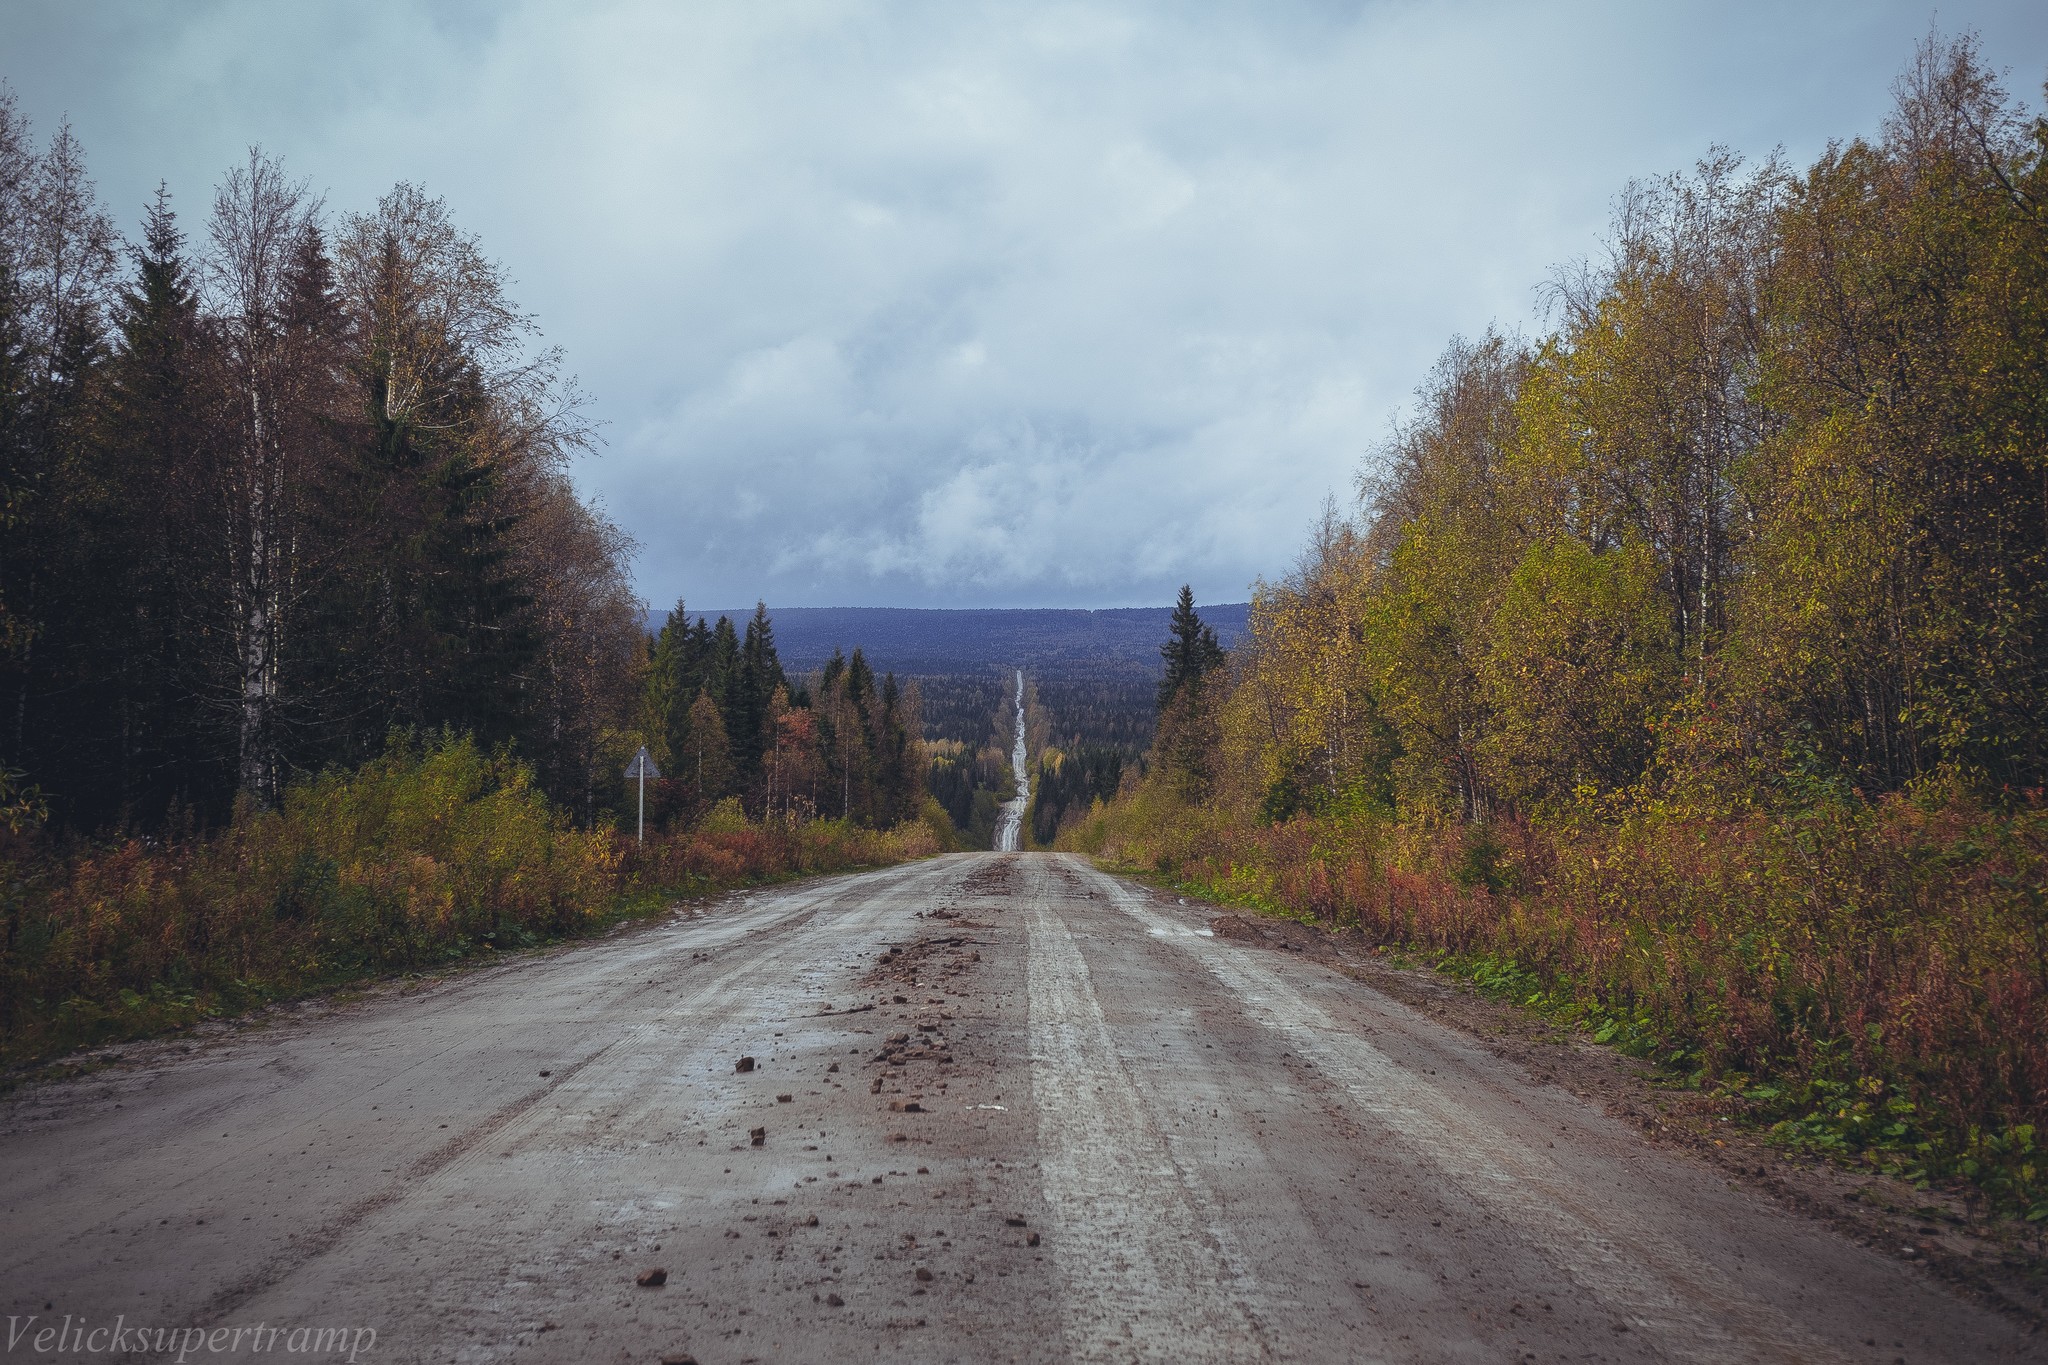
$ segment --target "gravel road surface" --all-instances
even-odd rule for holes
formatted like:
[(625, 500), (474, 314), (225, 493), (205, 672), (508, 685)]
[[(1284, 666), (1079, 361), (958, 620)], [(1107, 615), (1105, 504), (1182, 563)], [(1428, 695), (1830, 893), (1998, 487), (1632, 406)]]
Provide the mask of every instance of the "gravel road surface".
[(1322, 963), (1209, 934), (1208, 915), (1055, 854), (972, 854), (748, 895), (596, 942), (533, 954), (184, 1045), (141, 1047), (121, 1065), (0, 1100), (0, 1312), (9, 1316), (10, 1360), (40, 1359), (35, 1333), (59, 1324), (69, 1358), (116, 1355), (101, 1328), (220, 1328), (186, 1359), (285, 1357), (295, 1328), (350, 1329), (296, 1360), (657, 1362), (1032, 1361), (1988, 1361), (2044, 1359), (2042, 1339), (1607, 1118), (1597, 1108)]

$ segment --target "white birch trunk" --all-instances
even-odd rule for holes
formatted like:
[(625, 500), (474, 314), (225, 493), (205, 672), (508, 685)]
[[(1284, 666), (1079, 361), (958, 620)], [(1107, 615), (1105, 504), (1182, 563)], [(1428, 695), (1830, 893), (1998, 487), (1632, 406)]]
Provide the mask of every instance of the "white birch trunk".
[(274, 621), (274, 589), (269, 571), (271, 552), (269, 529), (273, 497), (260, 389), (252, 375), (250, 396), (252, 435), (249, 453), (248, 506), (248, 552), (240, 654), (239, 787), (258, 802), (270, 801), (269, 723), (274, 684), (271, 638)]

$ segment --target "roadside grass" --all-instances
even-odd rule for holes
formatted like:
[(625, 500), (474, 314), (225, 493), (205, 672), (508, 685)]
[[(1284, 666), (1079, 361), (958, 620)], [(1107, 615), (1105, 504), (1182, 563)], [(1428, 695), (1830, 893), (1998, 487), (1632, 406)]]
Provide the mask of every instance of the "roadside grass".
[(663, 913), (678, 899), (809, 876), (883, 866), (942, 851), (926, 823), (877, 832), (834, 820), (785, 825), (747, 821), (735, 801), (716, 808), (695, 826), (635, 845), (606, 830), (577, 830), (541, 794), (528, 767), (507, 753), (485, 753), (466, 737), (397, 738), (386, 754), (355, 771), (326, 773), (292, 786), (275, 811), (241, 811), (228, 829), (210, 838), (66, 850), (17, 841), (0, 849), (0, 907), (6, 922), (0, 953), (0, 1062), (14, 1072), (82, 1048), (151, 1036), (354, 983), (599, 933), (621, 922)]
[(1396, 960), (1430, 967), (1657, 1066), (1665, 1083), (1688, 1087), (1785, 1148), (1948, 1190), (2028, 1227), (2036, 1242), (2048, 1231), (2048, 1159), (2039, 1128), (2048, 1105), (2048, 812), (2036, 795), (1995, 804), (1938, 789), (1873, 802), (1829, 792), (1764, 809), (1718, 809), (1645, 798), (1543, 824), (1466, 828), (1365, 818), (1268, 824), (1182, 803), (1153, 788), (1097, 811), (1062, 842), (1110, 867), (1206, 900), (1328, 928), (1354, 928)]

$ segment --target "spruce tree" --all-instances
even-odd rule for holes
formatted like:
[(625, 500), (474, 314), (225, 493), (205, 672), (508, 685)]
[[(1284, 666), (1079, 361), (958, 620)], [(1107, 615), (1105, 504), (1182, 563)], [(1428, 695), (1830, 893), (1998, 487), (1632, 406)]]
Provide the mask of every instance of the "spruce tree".
[(216, 516), (205, 478), (206, 341), (180, 231), (164, 186), (145, 211), (143, 240), (133, 251), (134, 277), (117, 298), (114, 315), (117, 337), (108, 370), (101, 485), (107, 498), (98, 518), (108, 549), (95, 575), (107, 617), (99, 623), (109, 653), (100, 674), (114, 691), (110, 717), (119, 748), (112, 784), (122, 823), (153, 823), (172, 801), (202, 809), (220, 806), (233, 782), (220, 758), (233, 742), (212, 702), (222, 692), (221, 660), (209, 657), (207, 601), (224, 593), (226, 587), (205, 548), (214, 539), (205, 526)]
[(740, 644), (738, 635), (729, 617), (721, 616), (711, 631), (702, 664), (703, 685), (717, 703), (723, 716), (733, 715), (740, 680)]
[(687, 658), (690, 628), (684, 603), (679, 599), (656, 636), (649, 642), (647, 669), (642, 692), (642, 733), (654, 759), (665, 771), (674, 768), (686, 734), (688, 709), (692, 695), (687, 689)]
[(700, 616), (690, 625), (682, 643), (681, 674), (687, 694), (693, 699), (696, 693), (708, 686), (711, 680), (706, 666), (712, 652), (712, 632), (705, 619)]
[(1212, 628), (1202, 622), (1195, 610), (1190, 585), (1183, 584), (1171, 620), (1169, 641), (1160, 648), (1165, 670), (1159, 686), (1157, 705), (1163, 713), (1183, 689), (1198, 692), (1205, 677), (1222, 665), (1225, 657)]
[(892, 671), (884, 676), (875, 723), (876, 808), (871, 818), (878, 827), (891, 826), (915, 813), (917, 803), (911, 787), (910, 738), (901, 713), (901, 693)]
[(769, 743), (767, 727), (770, 699), (786, 683), (773, 640), (773, 628), (764, 603), (757, 602), (756, 612), (748, 622), (739, 655), (737, 675), (729, 717), (735, 757), (744, 773), (750, 775), (757, 770), (762, 756)]

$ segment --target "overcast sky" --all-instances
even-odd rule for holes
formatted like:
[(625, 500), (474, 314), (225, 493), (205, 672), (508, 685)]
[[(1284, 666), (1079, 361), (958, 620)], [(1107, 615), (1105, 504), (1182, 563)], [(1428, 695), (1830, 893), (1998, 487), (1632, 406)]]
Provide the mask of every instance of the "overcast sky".
[(105, 200), (127, 230), (160, 177), (196, 229), (219, 175), (258, 142), (347, 212), (404, 178), (446, 197), (459, 224), (478, 233), (589, 394), (604, 443), (577, 478), (640, 543), (635, 580), (652, 603), (1002, 606), (1158, 604), (1189, 580), (1201, 601), (1243, 600), (1254, 577), (1284, 572), (1326, 495), (1343, 495), (1451, 334), (1541, 326), (1536, 288), (1552, 265), (1594, 251), (1623, 183), (1687, 166), (1714, 144), (1807, 162), (1831, 139), (1875, 131), (1894, 75), (1930, 24), (1975, 30), (2011, 88), (2037, 102), (2048, 65), (2048, 3), (2013, 3), (1517, 4), (601, 3), (180, 3), (0, 0), (0, 70), (43, 136), (69, 117)]

